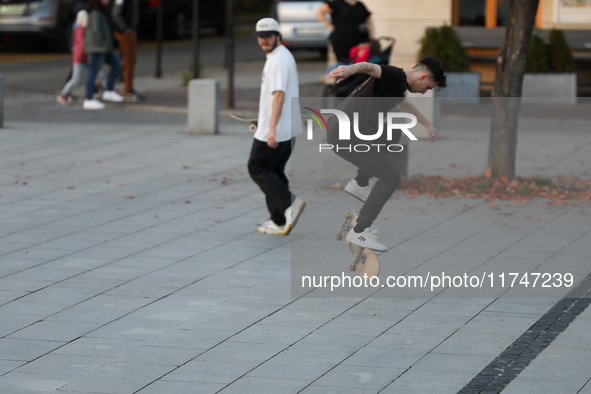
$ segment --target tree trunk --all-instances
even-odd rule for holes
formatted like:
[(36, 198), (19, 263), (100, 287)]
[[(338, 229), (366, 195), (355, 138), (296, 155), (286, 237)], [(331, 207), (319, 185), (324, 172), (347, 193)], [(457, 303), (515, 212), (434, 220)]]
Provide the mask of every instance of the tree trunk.
[(515, 169), (517, 138), (517, 132), (523, 81), (528, 51), (539, 0), (510, 0), (511, 11), (504, 42), (497, 60), (495, 81), (492, 95), (493, 99), (492, 103), (493, 109), (489, 142), (488, 165), (491, 169), (493, 177), (506, 177), (512, 180), (515, 176)]

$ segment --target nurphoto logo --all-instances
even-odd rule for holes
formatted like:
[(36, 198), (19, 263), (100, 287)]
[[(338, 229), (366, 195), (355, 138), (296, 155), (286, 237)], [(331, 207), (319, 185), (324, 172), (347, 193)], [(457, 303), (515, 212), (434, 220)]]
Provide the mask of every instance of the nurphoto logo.
[[(386, 140), (392, 141), (393, 130), (400, 130), (411, 140), (415, 141), (418, 139), (408, 130), (417, 125), (417, 119), (415, 115), (409, 113), (399, 112), (378, 113), (378, 130), (372, 134), (364, 134), (360, 131), (359, 122), (359, 112), (353, 112), (353, 126), (351, 129), (351, 121), (349, 117), (345, 112), (335, 109), (321, 109), (320, 112), (308, 107), (302, 107), (306, 110), (302, 113), (309, 116), (313, 119), (307, 119), (307, 140), (313, 140), (314, 120), (322, 132), (328, 130), (327, 123), (322, 114), (335, 114), (339, 127), (338, 133), (339, 137), (339, 141), (352, 141), (351, 131), (352, 129), (356, 140), (365, 141), (375, 141), (381, 138), (384, 133), (384, 125), (385, 123)], [(402, 152), (403, 146), (399, 144), (384, 144), (380, 143), (366, 144), (350, 144), (348, 145), (323, 143), (325, 144), (319, 144), (319, 153), (323, 150), (344, 150), (353, 151), (361, 153), (370, 151), (372, 146), (377, 148), (378, 152), (382, 147), (389, 152)], [(406, 122), (410, 119), (410, 123)]]

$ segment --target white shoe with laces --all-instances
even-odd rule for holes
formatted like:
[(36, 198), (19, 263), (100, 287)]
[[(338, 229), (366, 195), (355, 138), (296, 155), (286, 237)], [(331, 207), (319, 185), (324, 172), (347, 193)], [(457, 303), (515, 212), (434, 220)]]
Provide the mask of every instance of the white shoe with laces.
[(113, 91), (107, 91), (109, 90), (103, 92), (102, 99), (103, 101), (118, 102), (122, 102), (124, 101), (124, 97), (118, 94), (117, 92)]
[(265, 234), (278, 235), (285, 236), (283, 235), (288, 235), (289, 231), (287, 227), (287, 225), (279, 226), (272, 221), (266, 221), (258, 229), (259, 232)]
[(383, 245), (378, 242), (376, 234), (378, 230), (369, 228), (366, 228), (362, 233), (356, 233), (354, 229), (351, 229), (346, 237), (346, 241), (372, 250), (380, 251), (384, 252), (388, 250), (387, 247)]
[(105, 104), (95, 99), (90, 99), (92, 100), (85, 99), (83, 103), (83, 109), (88, 110), (101, 110), (105, 108)]
[(352, 179), (346, 186), (344, 190), (356, 198), (363, 202), (366, 201), (372, 189), (374, 182), (370, 181), (368, 186), (362, 187), (357, 183), (356, 179)]
[(294, 201), (291, 206), (287, 208), (285, 212), (286, 222), (286, 227), (289, 233), (294, 227), (297, 223), (300, 215), (303, 211), (307, 204), (301, 199), (296, 197)]

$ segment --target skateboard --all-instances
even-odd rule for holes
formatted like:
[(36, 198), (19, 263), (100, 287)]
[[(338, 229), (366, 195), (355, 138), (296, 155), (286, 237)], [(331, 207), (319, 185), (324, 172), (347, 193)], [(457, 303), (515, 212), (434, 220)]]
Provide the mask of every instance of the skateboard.
[(258, 119), (256, 118), (248, 118), (235, 114), (231, 114), (230, 116), (234, 119), (245, 122), (250, 122), (249, 130), (254, 133), (257, 129), (258, 123)]
[[(379, 260), (374, 251), (351, 243), (345, 240), (346, 243), (355, 261), (349, 266), (349, 270), (353, 272), (359, 267), (359, 275), (362, 276), (367, 275), (371, 282), (378, 276), (380, 269), (380, 265)], [(346, 237), (351, 229), (356, 225), (358, 216), (354, 210), (352, 213), (345, 213), (340, 232), (335, 235), (335, 239), (339, 241)]]

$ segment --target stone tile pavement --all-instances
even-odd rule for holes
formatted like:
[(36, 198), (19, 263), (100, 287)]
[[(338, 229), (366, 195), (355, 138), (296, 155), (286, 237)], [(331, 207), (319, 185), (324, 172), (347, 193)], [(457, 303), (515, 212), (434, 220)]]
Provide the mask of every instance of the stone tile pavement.
[[(256, 233), (256, 227), (268, 217), (261, 192), (250, 180), (245, 167), (252, 136), (242, 124), (223, 117), (220, 136), (194, 136), (179, 132), (179, 124), (133, 124), (139, 112), (127, 111), (125, 121), (108, 125), (10, 120), (0, 135), (0, 393), (64, 393), (457, 393), (551, 309), (565, 292), (532, 297), (505, 288), (464, 296), (443, 292), (420, 298), (364, 289), (338, 297), (323, 288), (304, 292), (292, 286), (298, 271), (295, 264), (305, 251), (315, 251), (316, 264), (339, 276), (351, 260), (343, 245), (332, 240), (346, 210), (361, 208), (359, 202), (321, 181), (321, 164), (313, 141), (299, 141), (290, 168), (292, 190), (309, 203), (304, 215), (290, 237), (271, 237)], [(563, 268), (573, 273), (577, 284), (591, 271), (591, 206), (548, 206), (541, 198), (526, 203), (502, 202), (496, 210), (483, 201), (461, 198), (433, 199), (396, 194), (375, 224), (390, 250), (380, 255), (383, 275), (404, 275), (418, 269), (476, 271), (481, 265), (500, 272)], [(587, 308), (503, 390), (508, 393), (585, 393), (590, 391), (589, 312)], [(518, 174), (589, 176), (591, 139), (584, 121), (568, 122), (530, 119), (523, 122), (518, 149)], [(487, 125), (476, 117), (454, 116), (442, 120), (442, 139), (434, 143), (420, 141), (410, 147), (410, 173), (458, 176), (484, 171), (486, 162)], [(103, 114), (116, 120), (124, 111), (110, 107)]]

